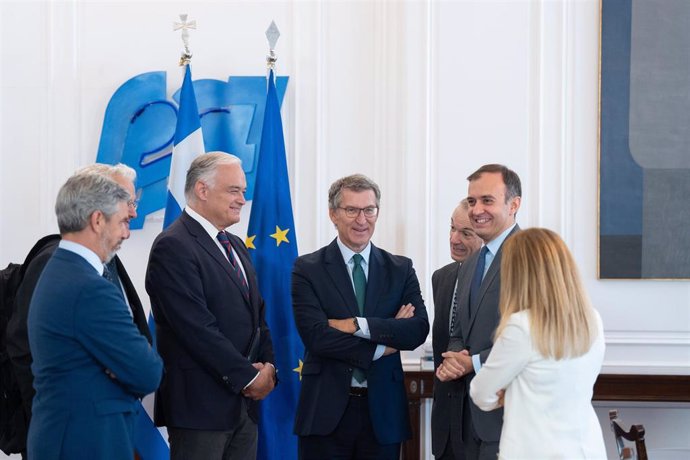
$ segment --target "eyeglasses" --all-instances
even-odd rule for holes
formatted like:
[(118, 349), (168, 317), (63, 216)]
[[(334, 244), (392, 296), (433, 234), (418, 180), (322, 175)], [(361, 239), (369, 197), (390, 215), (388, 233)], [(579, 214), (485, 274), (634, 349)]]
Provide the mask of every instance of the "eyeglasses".
[(128, 207), (130, 207), (135, 210), (139, 207), (138, 206), (141, 196), (142, 192), (142, 189), (139, 189), (135, 191), (136, 195), (135, 199), (129, 200), (127, 203)]
[(351, 207), (339, 207), (337, 208), (343, 210), (348, 218), (357, 218), (361, 212), (364, 214), (365, 218), (375, 218), (378, 214), (379, 208), (374, 206), (370, 207), (363, 208)]

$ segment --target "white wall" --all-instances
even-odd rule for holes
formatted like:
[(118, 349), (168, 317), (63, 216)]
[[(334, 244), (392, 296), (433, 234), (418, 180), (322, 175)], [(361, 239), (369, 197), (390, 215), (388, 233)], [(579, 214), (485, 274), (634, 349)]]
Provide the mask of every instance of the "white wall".
[[(264, 75), (265, 30), (273, 18), (283, 33), (278, 43), (278, 74), (291, 76), (283, 110), (299, 248), (303, 254), (328, 243), (335, 235), (326, 213), (326, 189), (335, 178), (361, 171), (378, 181), (383, 190), (382, 211), (373, 242), (384, 248), (413, 258), (429, 309), (432, 314), (430, 277), (433, 270), (448, 262), (447, 223), (453, 207), (466, 193), (466, 176), (483, 163), (501, 162), (516, 170), (523, 180), (523, 206), (517, 219), (522, 227), (547, 226), (559, 232), (573, 250), (590, 293), (605, 322), (607, 347), (604, 372), (690, 374), (690, 284), (686, 281), (599, 281), (596, 276), (597, 245), (599, 1), (514, 0), (498, 1), (285, 1), (270, 2), (220, 1), (201, 2), (125, 1), (0, 2), (0, 216), (0, 265), (21, 260), (36, 239), (56, 229), (52, 208), (56, 191), (74, 169), (94, 161), (105, 107), (114, 90), (132, 75), (153, 70), (166, 70), (170, 92), (179, 86), (181, 75), (176, 65), (182, 43), (170, 24), (185, 11), (200, 27), (190, 34), (195, 78), (226, 78), (230, 75)], [(149, 245), (161, 227), (160, 216), (154, 216), (143, 230), (135, 232), (120, 253), (144, 298), (143, 278)], [(673, 420), (690, 427), (690, 412), (685, 408)], [(648, 412), (654, 423), (664, 425), (665, 410)]]

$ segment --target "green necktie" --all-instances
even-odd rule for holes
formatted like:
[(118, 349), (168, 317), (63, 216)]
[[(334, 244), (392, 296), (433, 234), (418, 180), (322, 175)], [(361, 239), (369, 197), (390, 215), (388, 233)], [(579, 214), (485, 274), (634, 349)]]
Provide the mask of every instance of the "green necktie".
[(354, 265), (352, 273), (356, 297), (360, 315), (364, 315), (364, 305), (365, 301), (367, 280), (361, 265), (363, 258), (360, 254), (355, 254), (352, 259), (353, 259)]
[[(352, 274), (356, 297), (360, 315), (364, 316), (364, 307), (366, 291), (366, 277), (363, 269), (361, 265), (363, 258), (360, 254), (356, 254), (352, 257), (354, 264)], [(361, 368), (355, 368), (353, 371), (353, 376), (356, 381), (360, 383), (364, 382), (366, 379), (366, 373)]]

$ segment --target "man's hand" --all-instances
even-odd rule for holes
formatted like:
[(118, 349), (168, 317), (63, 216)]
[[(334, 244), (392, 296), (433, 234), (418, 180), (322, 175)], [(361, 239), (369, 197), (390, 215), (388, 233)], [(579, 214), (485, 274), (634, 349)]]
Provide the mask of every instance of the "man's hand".
[(329, 319), (328, 322), (329, 326), (347, 334), (353, 334), (357, 331), (354, 324), (355, 318), (347, 318), (345, 319)]
[[(344, 319), (329, 319), (328, 322), (329, 326), (341, 332), (348, 334), (354, 334), (357, 330), (354, 322), (356, 318), (348, 318)], [(413, 317), (415, 308), (413, 305), (408, 303), (407, 305), (403, 305), (398, 311), (395, 316), (395, 319), (404, 319)], [(397, 351), (396, 349), (395, 351), (384, 353), (384, 355)]]
[(244, 396), (254, 400), (262, 400), (272, 391), (275, 385), (275, 370), (273, 365), (268, 365), (265, 363), (253, 363), (254, 368), (258, 370), (259, 374), (253, 382), (245, 389), (241, 391)]
[[(442, 380), (439, 375), (439, 379), (443, 381), (457, 379), (473, 371), (473, 367), (472, 360), (467, 350), (463, 350), (459, 352), (448, 351), (442, 354), (444, 360), (440, 367), (443, 366), (443, 370), (442, 374), (446, 380)], [(437, 369), (437, 377), (439, 373)]]
[(387, 356), (394, 353), (396, 353), (400, 350), (398, 350), (389, 346), (386, 346), (384, 351), (383, 356)]
[(459, 372), (452, 370), (448, 367), (441, 363), (436, 370), (435, 374), (438, 379), (443, 382), (446, 382), (460, 378), (463, 372)]
[(408, 303), (408, 304), (402, 306), (396, 314), (394, 319), (404, 319), (413, 317), (415, 308), (412, 304)]
[(501, 389), (503, 390), (500, 390), (496, 393), (499, 399), (498, 400), (497, 407), (503, 407), (504, 405), (504, 403), (505, 389)]

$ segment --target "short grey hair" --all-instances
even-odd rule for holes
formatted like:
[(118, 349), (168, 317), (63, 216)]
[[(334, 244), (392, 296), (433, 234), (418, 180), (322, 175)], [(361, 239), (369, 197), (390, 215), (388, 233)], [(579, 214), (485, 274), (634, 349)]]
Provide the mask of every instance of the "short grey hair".
[(75, 174), (90, 173), (101, 174), (111, 178), (115, 176), (120, 176), (134, 183), (136, 179), (136, 171), (132, 168), (125, 164), (121, 163), (114, 165), (95, 163), (94, 164), (88, 165), (76, 171)]
[(465, 211), (469, 211), (469, 203), (466, 197), (462, 200), (461, 200), (457, 207), (459, 207), (463, 210)]
[(215, 183), (216, 170), (218, 166), (223, 165), (237, 164), (241, 166), (241, 160), (233, 154), (217, 151), (207, 153), (196, 157), (191, 164), (186, 176), (185, 187), (185, 197), (188, 202), (195, 199), (194, 190), (195, 185), (199, 180), (212, 187)]
[(87, 227), (92, 214), (97, 211), (103, 212), (107, 221), (116, 213), (120, 202), (127, 203), (130, 198), (129, 192), (122, 187), (113, 180), (102, 174), (92, 172), (90, 173), (79, 173), (70, 177), (60, 189), (57, 196), (55, 207), (59, 230), (61, 234), (76, 232), (80, 231)]
[(342, 191), (345, 189), (357, 192), (369, 190), (373, 191), (375, 195), (376, 206), (379, 207), (381, 194), (378, 185), (372, 180), (366, 176), (361, 174), (354, 174), (337, 180), (332, 184), (329, 190), (328, 199), (329, 209), (335, 210), (339, 207), (342, 200)]

